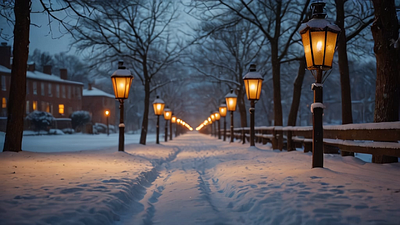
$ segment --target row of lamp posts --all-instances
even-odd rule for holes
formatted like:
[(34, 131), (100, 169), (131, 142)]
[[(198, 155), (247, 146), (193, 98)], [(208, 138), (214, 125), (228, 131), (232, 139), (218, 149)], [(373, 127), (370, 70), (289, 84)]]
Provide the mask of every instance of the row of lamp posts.
[[(250, 111), (250, 145), (253, 146), (255, 145), (254, 140), (254, 123), (255, 101), (259, 100), (261, 94), (263, 78), (260, 73), (256, 72), (256, 65), (252, 64), (250, 67), (250, 71), (245, 75), (243, 79), (245, 84), (246, 92), (248, 100), (250, 100), (251, 104)], [(221, 139), (219, 118), (222, 117), (224, 118), (224, 133), (223, 140), (226, 141), (226, 117), (227, 111), (230, 111), (230, 142), (234, 142), (234, 119), (233, 114), (236, 110), (237, 100), (237, 95), (235, 94), (233, 89), (225, 96), (226, 104), (224, 103), (219, 106), (219, 112), (213, 112), (208, 119), (210, 125), (215, 121), (217, 121), (218, 127), (218, 135), (215, 131), (217, 126), (214, 124), (214, 133), (211, 127), (211, 133)], [(207, 124), (206, 120), (203, 124), (203, 126)]]
[[(172, 110), (168, 108), (168, 105), (165, 109), (165, 105), (164, 101), (157, 96), (153, 103), (153, 106), (154, 112), (157, 117), (156, 132), (156, 144), (160, 144), (159, 137), (159, 119), (162, 114), (164, 116), (165, 124), (165, 134), (164, 141), (167, 142), (168, 140), (168, 135), (170, 140), (174, 139), (173, 138), (173, 130), (172, 128), (173, 124), (176, 124), (184, 127), (189, 130), (193, 130), (190, 126), (190, 125), (185, 122), (181, 119), (179, 119), (173, 114)], [(180, 132), (177, 131), (181, 128), (177, 125), (175, 129), (176, 129), (175, 136), (178, 136)], [(168, 133), (168, 123), (170, 124), (169, 127), (169, 136)]]
[[(336, 46), (337, 38), (341, 30), (338, 26), (326, 20), (326, 14), (324, 11), (325, 3), (322, 1), (316, 1), (312, 3), (312, 18), (307, 22), (302, 24), (299, 30), (302, 39), (307, 67), (312, 73), (315, 78), (315, 83), (312, 84), (312, 89), (314, 92), (314, 102), (311, 106), (311, 110), (313, 114), (313, 131), (312, 135), (313, 139), (312, 150), (313, 148), (312, 159), (312, 167), (323, 167), (323, 107), (323, 79), (324, 77), (323, 72), (331, 69)], [(247, 98), (250, 100), (250, 145), (255, 146), (255, 140), (254, 123), (255, 103), (259, 100), (262, 86), (263, 78), (256, 70), (256, 66), (250, 64), (250, 71), (243, 77), (245, 85)], [(230, 131), (231, 142), (233, 142), (233, 113), (236, 108), (236, 96), (232, 89), (231, 92), (225, 96), (227, 110), (231, 112), (231, 124)], [(225, 118), (221, 110), (225, 108), (225, 105), (220, 105), (220, 115)], [(226, 129), (224, 123), (224, 139), (225, 141)], [(204, 122), (201, 126), (205, 125)]]
[[(312, 3), (312, 19), (307, 22), (302, 24), (299, 31), (302, 39), (307, 66), (308, 70), (314, 71), (315, 83), (311, 86), (314, 93), (314, 102), (311, 107), (313, 115), (313, 152), (312, 167), (323, 167), (323, 129), (322, 118), (324, 105), (322, 104), (323, 100), (323, 72), (331, 69), (337, 41), (337, 37), (341, 30), (337, 25), (333, 24), (326, 20), (326, 14), (324, 11), (325, 3), (321, 1), (316, 1)], [(124, 151), (124, 133), (123, 108), (124, 99), (128, 98), (130, 88), (133, 77), (130, 72), (124, 67), (122, 62), (119, 62), (118, 70), (114, 72), (111, 78), (114, 88), (115, 98), (119, 100), (120, 104), (119, 144), (118, 151)], [(247, 98), (250, 100), (250, 145), (254, 147), (254, 123), (255, 103), (259, 100), (262, 86), (263, 78), (256, 70), (256, 66), (252, 64), (249, 72), (243, 78), (245, 85)], [(167, 121), (172, 119), (172, 111), (163, 110), (165, 104), (161, 99), (157, 98), (153, 104), (155, 112), (157, 116), (157, 143), (159, 143), (159, 117), (164, 111), (164, 117)], [(233, 132), (233, 113), (236, 109), (237, 95), (232, 91), (226, 95), (226, 109), (231, 112), (230, 141), (233, 142), (234, 137)], [(226, 118), (225, 105), (219, 106), (219, 116)], [(212, 124), (212, 118), (208, 118), (203, 124), (198, 127), (204, 126), (208, 123)], [(224, 141), (226, 136), (226, 122), (224, 119)], [(167, 141), (167, 124), (166, 122), (165, 137), (165, 141)], [(212, 113), (212, 117), (216, 118), (215, 113)], [(219, 136), (220, 138), (220, 129), (218, 129)]]

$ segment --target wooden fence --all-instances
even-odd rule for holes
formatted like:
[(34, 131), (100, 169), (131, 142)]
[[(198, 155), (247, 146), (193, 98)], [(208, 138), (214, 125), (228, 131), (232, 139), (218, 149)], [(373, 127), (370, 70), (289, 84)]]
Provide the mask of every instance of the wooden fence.
[[(345, 125), (336, 125), (324, 126), (324, 153), (347, 155), (354, 155), (354, 153), (362, 153), (373, 154), (372, 162), (377, 163), (382, 163), (397, 162), (400, 155), (400, 122), (383, 122), (381, 123), (349, 124)], [(272, 126), (268, 127), (255, 127), (255, 141), (262, 144), (271, 143), (274, 149), (292, 151), (301, 146), (305, 152), (312, 151), (312, 127), (289, 127)], [(250, 127), (234, 128), (234, 134), (235, 139), (240, 140), (244, 143), (248, 142), (250, 137)], [(227, 130), (227, 141), (231, 135), (229, 130)]]

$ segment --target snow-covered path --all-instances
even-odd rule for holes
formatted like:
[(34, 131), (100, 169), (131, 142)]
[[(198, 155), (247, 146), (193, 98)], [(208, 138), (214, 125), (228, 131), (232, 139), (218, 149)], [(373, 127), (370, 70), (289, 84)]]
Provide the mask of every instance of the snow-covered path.
[[(118, 152), (115, 144), (105, 137), (97, 136), (75, 138), (74, 142), (85, 141), (80, 147), (86, 151), (79, 151), (74, 147), (68, 148), (67, 142), (70, 138), (57, 137), (64, 143), (58, 150), (58, 145), (49, 146), (52, 142), (45, 141), (53, 136), (27, 139), (27, 147), (34, 147), (28, 143), (37, 143), (37, 152), (0, 152), (0, 224), (56, 224), (103, 225), (160, 224), (164, 225), (211, 224), (307, 224), (400, 224), (400, 163), (385, 164), (381, 165), (363, 162), (358, 158), (324, 154), (324, 168), (311, 169), (311, 154), (298, 151), (290, 152), (274, 150), (268, 145), (259, 145), (252, 147), (238, 143), (231, 143), (194, 132), (190, 132), (166, 143), (141, 145), (137, 144), (127, 144), (124, 152)], [(102, 149), (88, 150), (89, 142), (95, 141), (97, 145), (107, 147)], [(61, 149), (69, 151), (65, 152), (56, 152)]]
[(353, 157), (342, 157), (335, 155), (325, 155), (325, 169), (311, 169), (311, 155), (298, 152), (285, 152), (273, 151), (267, 146), (259, 146), (252, 148), (236, 143), (223, 142), (207, 136), (194, 133), (189, 133), (176, 140), (162, 145), (178, 145), (181, 151), (173, 161), (164, 163), (159, 170), (159, 176), (146, 190), (144, 198), (140, 200), (140, 207), (132, 207), (132, 213), (122, 216), (119, 224), (276, 224), (400, 224), (400, 218), (400, 178), (400, 164), (380, 165), (365, 163)]

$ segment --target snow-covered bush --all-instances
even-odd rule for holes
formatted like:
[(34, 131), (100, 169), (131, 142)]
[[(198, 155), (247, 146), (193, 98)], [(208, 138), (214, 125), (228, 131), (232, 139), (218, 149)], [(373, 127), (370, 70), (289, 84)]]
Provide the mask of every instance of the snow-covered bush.
[(40, 111), (34, 111), (27, 115), (26, 119), (29, 121), (34, 125), (36, 131), (42, 130), (49, 131), (52, 124), (54, 120), (54, 118), (51, 113)]
[(71, 116), (71, 120), (72, 128), (75, 129), (78, 127), (82, 128), (85, 124), (91, 121), (91, 117), (89, 112), (85, 111), (74, 111)]

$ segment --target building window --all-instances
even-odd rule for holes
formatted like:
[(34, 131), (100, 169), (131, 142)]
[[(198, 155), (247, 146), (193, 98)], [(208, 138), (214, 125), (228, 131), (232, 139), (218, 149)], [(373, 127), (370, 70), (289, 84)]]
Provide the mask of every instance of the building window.
[(41, 95), (44, 96), (45, 94), (45, 85), (42, 81), (41, 83)]
[(50, 113), (53, 114), (54, 113), (53, 108), (53, 104), (50, 104)]
[(6, 91), (6, 77), (5, 76), (1, 76), (1, 85), (2, 91)]
[(30, 110), (29, 111), (30, 107), (29, 109), (30, 104), (29, 106), (29, 100), (27, 100), (26, 103), (26, 114), (29, 114)]
[(41, 102), (41, 111), (46, 111), (46, 102)]
[(62, 98), (66, 98), (66, 90), (64, 85), (61, 85), (62, 91)]
[(3, 109), (7, 108), (7, 101), (5, 97), (3, 97), (2, 100), (2, 107)]
[(68, 99), (71, 99), (71, 86), (68, 86), (68, 94), (67, 92)]
[(46, 110), (45, 111), (49, 113), (50, 113), (50, 103), (46, 103)]
[(26, 94), (29, 95), (29, 81), (26, 81)]
[(48, 94), (51, 98), (52, 96), (52, 87), (51, 83), (48, 83)]
[(56, 86), (56, 97), (59, 98), (60, 96), (60, 88), (58, 84)]
[(76, 94), (79, 100), (80, 98), (81, 100), (81, 88), (79, 87), (76, 88), (77, 93)]
[(37, 95), (37, 83), (35, 82), (32, 83), (33, 87), (33, 94), (36, 95)]
[(59, 104), (59, 114), (64, 114), (64, 104)]
[(33, 101), (32, 103), (32, 107), (33, 111), (37, 110), (37, 101)]
[(71, 114), (72, 114), (73, 110), (71, 106), (69, 107), (68, 108), (68, 113)]

